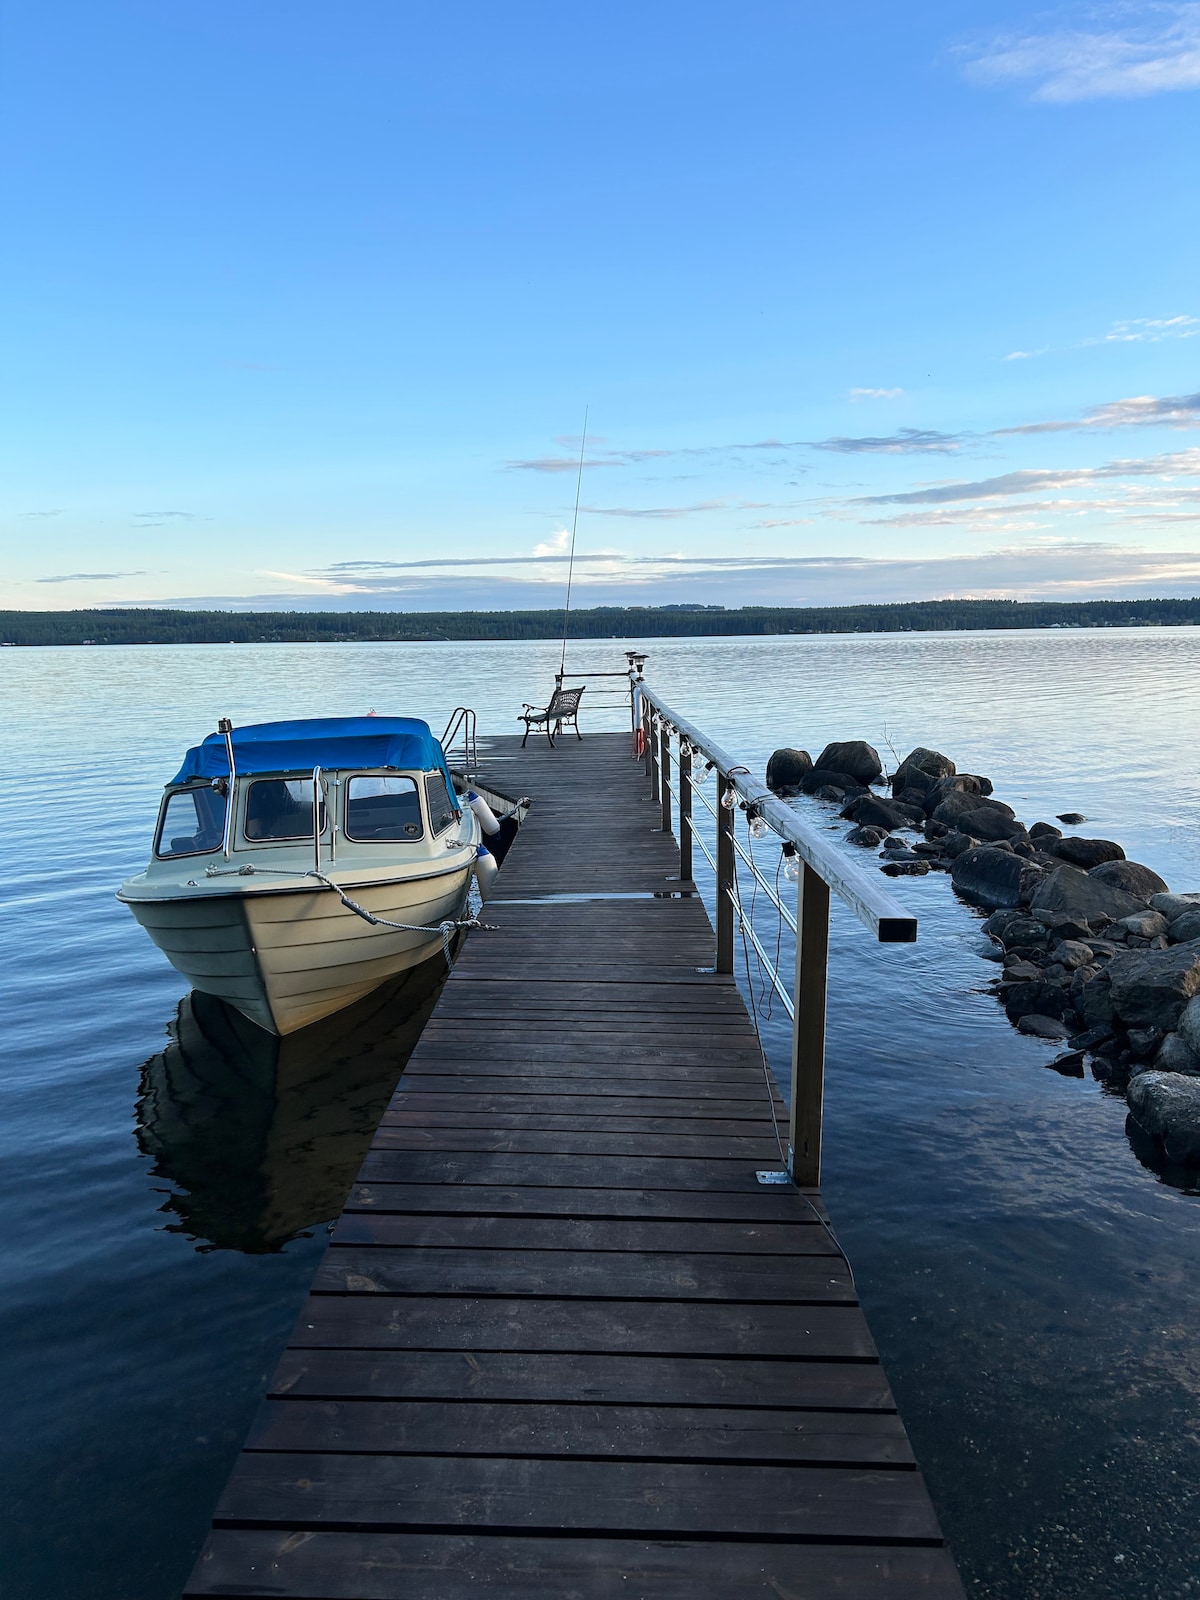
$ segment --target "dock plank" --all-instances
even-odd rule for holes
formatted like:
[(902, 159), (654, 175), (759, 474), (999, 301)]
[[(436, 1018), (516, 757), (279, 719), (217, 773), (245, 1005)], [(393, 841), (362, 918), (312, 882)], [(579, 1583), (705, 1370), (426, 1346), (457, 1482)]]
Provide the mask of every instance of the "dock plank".
[(186, 1590), (187, 1597), (273, 1595), (305, 1600), (627, 1599), (962, 1600), (962, 1590), (819, 1193), (757, 1182), (757, 1171), (781, 1167), (782, 1098), (763, 1061), (754, 1022), (731, 979), (712, 972), (713, 936), (701, 899), (679, 880), (679, 855), (622, 736), (559, 742), (495, 740), (485, 746), (496, 786), (534, 799), (484, 913), (488, 929), (469, 936), (367, 1153)]

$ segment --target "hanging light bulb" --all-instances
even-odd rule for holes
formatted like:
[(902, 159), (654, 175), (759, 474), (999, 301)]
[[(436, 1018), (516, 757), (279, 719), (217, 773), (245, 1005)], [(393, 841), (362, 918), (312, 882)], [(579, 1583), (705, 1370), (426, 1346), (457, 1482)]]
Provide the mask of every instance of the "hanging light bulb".
[(731, 779), (729, 779), (724, 792), (721, 797), (720, 804), (725, 810), (734, 810), (738, 804), (737, 792)]
[(702, 785), (706, 783), (713, 770), (713, 764), (704, 760), (698, 751), (693, 749), (693, 757), (695, 762), (692, 773), (692, 782), (696, 785)]
[(748, 809), (748, 831), (753, 839), (760, 840), (766, 837), (771, 830), (768, 823), (756, 810)]
[(782, 847), (783, 865), (783, 875), (787, 881), (795, 883), (800, 880), (802, 872), (802, 862), (797, 852), (795, 844), (790, 841), (785, 841)]

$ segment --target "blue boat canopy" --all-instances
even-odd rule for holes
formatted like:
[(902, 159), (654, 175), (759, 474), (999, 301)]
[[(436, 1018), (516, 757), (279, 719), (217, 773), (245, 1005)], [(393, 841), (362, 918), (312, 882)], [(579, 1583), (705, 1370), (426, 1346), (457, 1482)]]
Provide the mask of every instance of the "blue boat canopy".
[[(311, 772), (313, 768), (336, 769), (369, 769), (392, 768), (413, 771), (442, 770), (450, 793), (454, 792), (441, 743), (423, 720), (399, 717), (364, 716), (297, 720), (236, 727), (231, 734), (237, 775), (270, 772)], [(200, 745), (189, 749), (173, 785), (196, 779), (229, 777), (229, 765), (224, 734), (210, 733)]]

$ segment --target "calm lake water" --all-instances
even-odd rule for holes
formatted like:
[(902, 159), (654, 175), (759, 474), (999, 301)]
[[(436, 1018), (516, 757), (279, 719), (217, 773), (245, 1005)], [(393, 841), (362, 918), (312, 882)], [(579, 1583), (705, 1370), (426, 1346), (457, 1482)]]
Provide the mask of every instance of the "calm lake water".
[[(518, 704), (545, 695), (558, 655), (549, 643), (10, 650), (3, 653), (0, 977), (5, 1027), (0, 1084), (0, 1281), (4, 1489), (0, 1589), (9, 1600), (168, 1600), (179, 1592), (364, 1146), (433, 994), (423, 975), (276, 1050), (219, 1008), (186, 1002), (183, 984), (112, 894), (144, 862), (161, 783), (222, 714), (239, 721), (377, 710), (426, 716), (437, 730), (455, 704), (475, 705), (483, 732), (514, 732)], [(882, 948), (834, 907), (824, 1191), (969, 1593), (998, 1600), (1200, 1595), (1200, 1197), (1150, 1171), (1129, 1145), (1123, 1100), (1045, 1069), (1054, 1049), (1016, 1034), (984, 986), (995, 970), (976, 954), (978, 919), (936, 874), (896, 886), (922, 922), (915, 948)], [(774, 746), (865, 736), (883, 751), (931, 744), (992, 781), (1027, 823), (1074, 809), (1181, 890), (1200, 889), (1200, 629), (649, 642), (648, 676), (675, 708), (760, 772)], [(617, 642), (577, 646), (572, 659), (595, 670), (623, 665)], [(619, 710), (585, 703), (582, 727), (621, 726)], [(787, 1063), (780, 1017), (762, 1024), (775, 1065)], [(804, 801), (821, 827), (832, 814)]]

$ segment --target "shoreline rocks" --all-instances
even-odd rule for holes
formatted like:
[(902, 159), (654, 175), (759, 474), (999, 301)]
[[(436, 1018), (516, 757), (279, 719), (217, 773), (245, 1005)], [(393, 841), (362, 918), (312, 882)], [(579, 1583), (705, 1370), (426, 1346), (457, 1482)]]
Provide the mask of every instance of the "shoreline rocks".
[(864, 741), (829, 742), (814, 762), (806, 751), (784, 747), (771, 755), (767, 785), (781, 795), (801, 792), (838, 805), (849, 828), (846, 842), (878, 851), (880, 872), (897, 877), (946, 871), (959, 897), (986, 912), (979, 952), (1002, 967), (989, 986), (1018, 1032), (1070, 1050), (1053, 1062), (1068, 1076), (1082, 1076), (1086, 1056), (1093, 1075), (1108, 1091), (1125, 1093), (1141, 1149), (1155, 1142), (1173, 1162), (1200, 1166), (1200, 892), (1173, 892), (1154, 869), (1128, 859), (1119, 841), (1062, 832), (1086, 823), (1083, 813), (1069, 811), (1027, 826), (998, 798), (986, 776), (960, 772), (951, 758), (929, 747), (915, 747), (886, 778), (876, 749)]

